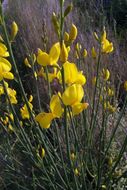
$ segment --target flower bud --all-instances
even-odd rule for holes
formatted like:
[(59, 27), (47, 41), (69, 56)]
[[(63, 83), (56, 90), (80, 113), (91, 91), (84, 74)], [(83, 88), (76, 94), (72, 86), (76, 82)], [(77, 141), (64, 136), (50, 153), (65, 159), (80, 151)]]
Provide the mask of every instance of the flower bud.
[(14, 20), (11, 27), (11, 40), (12, 42), (15, 38), (17, 34), (18, 30), (18, 26)]
[(62, 45), (60, 57), (60, 61), (63, 62), (63, 63), (67, 61), (68, 57), (68, 51), (66, 47), (64, 42), (63, 41)]
[(72, 41), (76, 39), (77, 35), (77, 29), (75, 25), (73, 24), (72, 24), (69, 36), (69, 40)]

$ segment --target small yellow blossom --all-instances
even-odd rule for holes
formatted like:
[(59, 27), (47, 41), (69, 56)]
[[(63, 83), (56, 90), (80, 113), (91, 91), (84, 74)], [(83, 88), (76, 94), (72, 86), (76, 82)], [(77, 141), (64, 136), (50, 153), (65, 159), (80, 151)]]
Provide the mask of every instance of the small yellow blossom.
[(109, 42), (106, 38), (107, 34), (106, 33), (105, 27), (101, 38), (101, 43), (102, 53), (111, 53), (112, 52), (114, 48), (113, 47), (113, 43)]
[[(30, 117), (30, 113), (29, 112), (26, 104), (24, 104), (24, 105), (20, 110), (20, 114), (21, 112), (22, 119), (29, 119)], [(33, 108), (33, 106), (31, 102), (32, 102), (33, 98), (33, 96), (31, 95), (28, 102), (30, 110), (34, 109)]]
[(50, 127), (52, 120), (56, 118), (60, 118), (62, 116), (63, 110), (62, 105), (61, 107), (61, 102), (58, 95), (53, 95), (50, 102), (50, 111), (52, 111), (48, 113), (42, 112), (37, 115), (35, 119), (36, 119), (37, 123), (38, 121), (40, 125), (42, 128), (48, 129)]
[(4, 79), (5, 78), (6, 79), (10, 79), (10, 80), (14, 79), (14, 75), (10, 72), (11, 69), (11, 65), (9, 61), (4, 58), (0, 57), (0, 81)]
[(57, 62), (59, 58), (60, 54), (60, 46), (59, 42), (57, 43), (55, 43), (50, 50), (50, 51), (48, 55), (47, 53), (42, 51), (42, 50), (39, 49), (37, 57), (37, 60), (38, 64), (43, 65), (41, 66), (53, 65), (57, 65)]
[(27, 67), (31, 68), (31, 66), (27, 58), (25, 58), (24, 63)]
[(0, 57), (8, 57), (9, 56), (9, 52), (7, 51), (7, 47), (2, 43), (0, 41)]

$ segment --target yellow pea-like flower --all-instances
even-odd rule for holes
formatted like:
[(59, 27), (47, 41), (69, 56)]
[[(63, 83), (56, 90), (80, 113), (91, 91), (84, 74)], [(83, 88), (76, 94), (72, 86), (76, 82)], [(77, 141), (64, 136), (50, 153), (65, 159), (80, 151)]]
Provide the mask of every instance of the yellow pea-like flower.
[(61, 106), (61, 103), (58, 95), (53, 95), (50, 102), (50, 108), (51, 112), (47, 113), (43, 112), (38, 114), (35, 119), (36, 119), (36, 120), (40, 125), (42, 128), (48, 129), (50, 127), (52, 120), (56, 118), (60, 118), (62, 116), (63, 110)]
[(39, 49), (38, 51), (37, 60), (38, 64), (43, 65), (41, 66), (53, 65), (57, 65), (57, 62), (59, 58), (60, 54), (60, 45), (59, 43), (55, 43), (50, 50), (49, 54), (45, 52), (43, 52), (43, 51)]
[[(73, 63), (71, 63), (67, 61), (67, 63), (66, 61), (63, 65), (64, 71), (64, 75), (65, 83), (69, 85), (75, 83), (83, 85), (86, 83), (86, 78), (83, 74), (82, 71), (79, 72), (75, 64)], [(62, 77), (60, 73), (60, 71), (58, 74), (58, 78), (61, 83), (62, 83)]]
[(6, 45), (0, 42), (0, 57), (8, 57), (9, 56), (9, 52), (7, 51), (7, 47), (5, 46)]
[(14, 75), (10, 72), (11, 68), (11, 65), (9, 61), (4, 58), (0, 57), (0, 81), (4, 79), (3, 78), (12, 80), (13, 78), (14, 80)]
[(71, 29), (69, 35), (69, 39), (70, 41), (74, 41), (76, 39), (78, 31), (77, 32), (77, 27), (73, 24), (72, 23)]
[(72, 85), (67, 88), (66, 89), (62, 95), (62, 100), (65, 106), (66, 104), (66, 106), (69, 105), (71, 106), (77, 103), (81, 102), (82, 99), (84, 95), (84, 91), (81, 85), (79, 84), (74, 84)]
[(88, 108), (89, 104), (87, 103), (76, 103), (78, 104), (74, 104), (72, 107), (72, 110), (73, 116), (77, 115), (83, 111), (84, 110)]
[[(21, 112), (22, 119), (29, 119), (30, 117), (30, 113), (29, 112), (26, 104), (24, 104), (24, 105), (20, 110), (20, 114)], [(32, 111), (33, 107), (32, 103), (31, 103), (33, 99), (33, 96), (31, 95), (28, 102), (30, 110)]]

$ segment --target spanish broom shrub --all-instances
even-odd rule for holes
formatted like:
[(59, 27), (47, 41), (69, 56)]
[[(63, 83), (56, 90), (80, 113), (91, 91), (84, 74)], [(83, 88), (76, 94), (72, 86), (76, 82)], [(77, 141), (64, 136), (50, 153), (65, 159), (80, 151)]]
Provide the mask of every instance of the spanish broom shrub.
[[(104, 58), (110, 58), (110, 54), (115, 50), (114, 45), (109, 39), (104, 25), (100, 34), (93, 31), (93, 40), (94, 44), (89, 51), (77, 41), (78, 31), (76, 26), (73, 22), (68, 30), (65, 30), (65, 22), (67, 23), (68, 16), (73, 8), (72, 3), (65, 7), (64, 0), (59, 0), (60, 6), (60, 10), (59, 14), (55, 13), (52, 14), (52, 21), (54, 28), (54, 32), (57, 36), (57, 41), (51, 47), (49, 51), (45, 48), (42, 49), (38, 48), (37, 52), (30, 52), (27, 57), (24, 57), (24, 66), (32, 71), (29, 80), (34, 80), (35, 95), (26, 93), (14, 55), (13, 50), (13, 44), (17, 36), (19, 30), (18, 25), (15, 21), (11, 24), (11, 31), (9, 32), (6, 25), (4, 14), (2, 8), (2, 1), (0, 1), (0, 26), (1, 30), (0, 43), (0, 129), (1, 143), (0, 147), (1, 189), (28, 190), (28, 189), (39, 190), (53, 189), (56, 190), (64, 189), (73, 190), (114, 189), (121, 188), (126, 189), (126, 177), (127, 173), (126, 168), (126, 156), (127, 136), (125, 126), (123, 125), (127, 102), (127, 95), (125, 98), (123, 106), (119, 111), (114, 85), (110, 81), (112, 73), (109, 69), (108, 62), (103, 64)], [(38, 86), (38, 82), (42, 77), (45, 81), (46, 99), (46, 107), (41, 103), (42, 99), (40, 92), (41, 90)], [(85, 63), (89, 58), (91, 61), (91, 70), (94, 72), (86, 72)], [(127, 81), (124, 81), (123, 90), (127, 92)], [(37, 108), (33, 103), (36, 99)], [(122, 140), (117, 141), (121, 135)], [(88, 89), (88, 81), (90, 85)]]

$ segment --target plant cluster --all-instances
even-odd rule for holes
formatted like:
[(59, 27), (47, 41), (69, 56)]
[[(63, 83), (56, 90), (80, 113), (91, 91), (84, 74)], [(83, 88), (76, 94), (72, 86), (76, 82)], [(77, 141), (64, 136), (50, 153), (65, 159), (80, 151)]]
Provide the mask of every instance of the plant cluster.
[[(1, 181), (3, 189), (42, 189), (70, 189), (82, 190), (93, 189), (101, 190), (108, 189), (113, 189), (117, 187), (120, 181), (124, 181), (122, 185), (125, 189), (126, 171), (123, 163), (126, 164), (125, 155), (127, 143), (127, 136), (124, 132), (122, 143), (118, 147), (118, 152), (113, 152), (113, 147), (117, 132), (121, 126), (121, 121), (125, 111), (127, 103), (127, 96), (120, 112), (117, 108), (115, 96), (115, 90), (110, 81), (110, 72), (107, 65), (103, 65), (102, 58), (107, 56), (114, 51), (114, 45), (108, 39), (105, 27), (99, 36), (95, 31), (92, 35), (96, 41), (96, 49), (93, 45), (90, 52), (80, 46), (79, 42), (75, 43), (78, 33), (77, 27), (72, 23), (68, 33), (64, 28), (64, 23), (72, 9), (72, 3), (64, 9), (64, 0), (60, 0), (60, 14), (53, 13), (52, 20), (55, 31), (58, 37), (58, 41), (53, 44), (49, 52), (39, 49), (37, 53), (28, 55), (24, 61), (25, 66), (30, 69), (36, 84), (36, 97), (32, 94), (26, 94), (22, 82), (12, 50), (13, 43), (18, 33), (18, 25), (13, 21), (11, 28), (11, 33), (8, 33), (2, 8), (2, 3), (0, 3), (0, 25), (1, 29), (0, 44), (0, 119), (1, 132), (2, 137), (0, 149), (1, 151), (0, 158), (3, 168), (4, 177)], [(80, 69), (85, 60), (89, 55), (93, 61), (94, 75), (91, 81), (91, 92), (88, 97), (88, 89), (84, 87), (87, 82), (87, 78), (84, 73), (84, 71)], [(40, 90), (38, 87), (38, 81), (41, 76), (45, 79), (48, 88), (47, 97), (50, 101), (45, 110), (41, 104)], [(74, 49), (74, 55), (76, 62), (69, 61), (72, 49)], [(36, 110), (33, 105), (34, 100), (36, 98), (39, 106)], [(124, 90), (127, 91), (127, 80), (124, 83)]]

